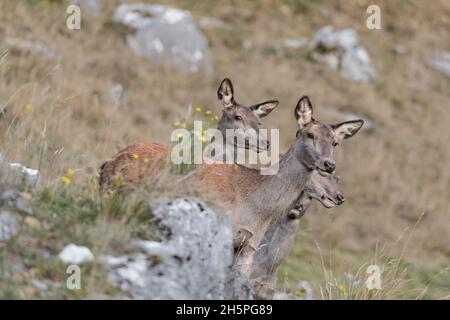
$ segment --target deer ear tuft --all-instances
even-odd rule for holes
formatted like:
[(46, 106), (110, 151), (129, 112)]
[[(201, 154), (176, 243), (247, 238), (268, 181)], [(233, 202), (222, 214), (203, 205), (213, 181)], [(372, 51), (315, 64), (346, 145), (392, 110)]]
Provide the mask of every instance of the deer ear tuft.
[(312, 121), (313, 110), (311, 102), (308, 96), (303, 96), (298, 102), (295, 109), (295, 116), (300, 128), (304, 127), (305, 126)]
[(227, 108), (232, 106), (234, 103), (234, 92), (232, 83), (230, 79), (226, 78), (221, 82), (221, 83), (218, 89), (217, 94), (218, 98), (222, 103), (223, 107)]

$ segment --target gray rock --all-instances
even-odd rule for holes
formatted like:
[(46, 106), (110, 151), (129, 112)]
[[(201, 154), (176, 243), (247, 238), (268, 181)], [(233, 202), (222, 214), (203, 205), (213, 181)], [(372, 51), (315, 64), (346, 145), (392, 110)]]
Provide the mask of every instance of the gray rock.
[(443, 52), (432, 55), (426, 58), (425, 61), (428, 65), (444, 74), (445, 76), (450, 77), (450, 52)]
[(94, 260), (94, 256), (88, 247), (80, 246), (73, 244), (69, 244), (60, 252), (59, 256), (60, 260), (67, 264), (75, 264), (77, 265), (91, 262)]
[(181, 198), (173, 201), (159, 203), (151, 206), (154, 216), (159, 222), (164, 240), (160, 242), (139, 240), (134, 242), (137, 254), (117, 257), (107, 256), (102, 257), (101, 261), (108, 273), (108, 279), (122, 289), (130, 292), (133, 298), (138, 299), (215, 299), (250, 298), (250, 289), (248, 281), (232, 268), (233, 258), (233, 248), (230, 216), (217, 214), (208, 208), (204, 203), (191, 198)]
[(38, 182), (40, 175), (39, 171), (34, 169), (29, 168), (19, 163), (10, 163), (9, 166), (10, 171), (18, 173), (22, 176), (27, 186), (31, 188), (35, 187)]
[(47, 291), (49, 289), (47, 284), (39, 280), (35, 279), (31, 279), (31, 284), (36, 288), (41, 291)]
[(123, 4), (116, 8), (113, 18), (115, 22), (120, 23), (136, 30), (135, 34), (127, 37), (127, 45), (136, 53), (160, 63), (168, 62), (172, 64), (180, 70), (195, 73), (199, 72), (210, 73), (212, 70), (212, 63), (206, 38), (197, 27), (190, 12), (163, 5), (151, 4)]
[(17, 221), (14, 215), (7, 211), (0, 211), (0, 241), (6, 241), (10, 240), (17, 234), (18, 228)]
[(83, 13), (86, 11), (89, 15), (94, 16), (99, 16), (101, 13), (101, 7), (100, 3), (96, 0), (73, 0), (73, 4), (75, 4), (81, 7)]
[(22, 194), (18, 189), (6, 189), (0, 196), (0, 205), (5, 205), (16, 208), (19, 212), (29, 215), (32, 215), (33, 213), (32, 207), (28, 200), (25, 199)]
[(318, 61), (325, 62), (334, 69), (338, 69), (348, 79), (359, 82), (366, 82), (377, 78), (377, 74), (374, 68), (372, 67), (370, 58), (366, 50), (360, 45), (356, 31), (354, 29), (348, 28), (335, 31), (332, 26), (325, 26), (316, 33), (311, 45), (313, 52), (313, 58)]

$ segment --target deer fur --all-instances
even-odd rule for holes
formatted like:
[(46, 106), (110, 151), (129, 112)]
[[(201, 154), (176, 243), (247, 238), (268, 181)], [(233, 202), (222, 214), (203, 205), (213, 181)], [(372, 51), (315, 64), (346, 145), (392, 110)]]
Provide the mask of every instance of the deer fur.
[(347, 121), (336, 125), (323, 124), (312, 117), (312, 105), (308, 97), (301, 97), (295, 109), (295, 114), (299, 127), (299, 133), (295, 141), (290, 147), (287, 152), (280, 157), (278, 173), (271, 175), (261, 175), (259, 170), (247, 168), (236, 164), (229, 166), (222, 164), (217, 164), (206, 167), (201, 167), (195, 176), (199, 188), (203, 188), (205, 192), (216, 193), (219, 200), (227, 201), (232, 212), (233, 222), (234, 243), (237, 251), (235, 266), (245, 275), (250, 276), (254, 253), (261, 243), (268, 228), (276, 219), (276, 215), (287, 215), (293, 208), (314, 170), (330, 173), (335, 171), (335, 164), (332, 158), (333, 149), (339, 142), (352, 136), (364, 125), (362, 120)]
[(313, 199), (318, 200), (325, 208), (330, 208), (343, 203), (344, 199), (338, 185), (338, 176), (322, 176), (315, 170), (311, 176), (293, 209), (288, 214), (279, 216), (270, 226), (264, 236), (262, 243), (256, 251), (251, 273), (250, 277), (253, 287), (254, 296), (258, 299), (270, 299), (273, 295), (276, 284), (278, 268), (286, 257), (294, 241), (299, 225), (300, 219), (305, 213)]

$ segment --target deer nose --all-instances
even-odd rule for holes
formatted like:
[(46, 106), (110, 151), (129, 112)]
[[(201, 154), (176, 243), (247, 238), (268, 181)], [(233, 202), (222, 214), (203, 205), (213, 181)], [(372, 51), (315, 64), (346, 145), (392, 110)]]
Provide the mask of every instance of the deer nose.
[(330, 173), (334, 172), (336, 167), (335, 163), (332, 162), (328, 160), (325, 160), (324, 163), (325, 170), (329, 173)]
[(336, 198), (337, 198), (338, 205), (342, 204), (345, 200), (344, 196), (341, 194), (337, 194)]

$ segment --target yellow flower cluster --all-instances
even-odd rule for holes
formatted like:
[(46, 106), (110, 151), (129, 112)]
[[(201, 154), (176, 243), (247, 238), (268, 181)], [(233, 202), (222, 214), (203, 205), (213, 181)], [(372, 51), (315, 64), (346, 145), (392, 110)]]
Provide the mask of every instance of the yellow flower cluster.
[(185, 128), (187, 127), (186, 123), (178, 121), (175, 121), (173, 124), (174, 127), (179, 128)]
[(65, 185), (69, 185), (71, 183), (73, 175), (74, 175), (74, 170), (70, 168), (69, 168), (64, 176), (61, 177), (61, 182)]

